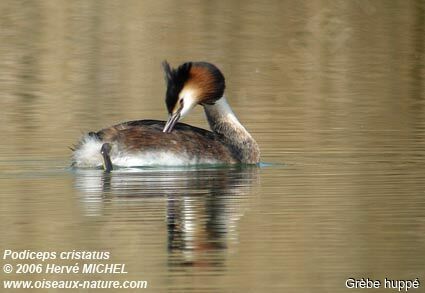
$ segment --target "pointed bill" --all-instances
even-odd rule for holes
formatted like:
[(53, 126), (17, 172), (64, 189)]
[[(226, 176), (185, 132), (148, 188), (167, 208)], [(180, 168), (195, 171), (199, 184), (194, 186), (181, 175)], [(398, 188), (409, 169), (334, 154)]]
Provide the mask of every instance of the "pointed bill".
[(180, 111), (182, 110), (178, 110), (178, 111), (171, 115), (169, 117), (164, 127), (163, 132), (166, 133), (170, 133), (173, 129), (176, 124), (180, 118)]

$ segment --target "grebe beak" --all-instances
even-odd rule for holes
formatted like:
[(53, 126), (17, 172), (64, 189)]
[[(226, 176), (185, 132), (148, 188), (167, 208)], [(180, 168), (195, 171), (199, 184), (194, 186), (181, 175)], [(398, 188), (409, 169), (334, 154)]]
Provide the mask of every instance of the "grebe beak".
[(181, 116), (180, 111), (181, 113), (181, 109), (178, 110), (178, 111), (170, 115), (164, 127), (163, 132), (166, 133), (170, 133), (173, 129), (176, 124), (177, 123)]

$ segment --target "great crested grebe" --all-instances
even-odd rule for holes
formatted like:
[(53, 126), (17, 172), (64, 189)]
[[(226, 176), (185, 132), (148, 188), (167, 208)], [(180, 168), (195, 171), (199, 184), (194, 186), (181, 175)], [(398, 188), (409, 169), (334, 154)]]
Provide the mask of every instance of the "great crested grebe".
[[(178, 166), (204, 164), (255, 164), (259, 162), (260, 154), (259, 147), (253, 138), (238, 120), (228, 104), (224, 95), (225, 84), (224, 77), (218, 68), (212, 64), (204, 62), (187, 62), (175, 69), (170, 68), (168, 63), (164, 61), (163, 65), (167, 84), (166, 103), (169, 114), (169, 118), (167, 122), (155, 120), (142, 120), (126, 122), (103, 129), (97, 132), (90, 132), (74, 147), (72, 159), (72, 167), (99, 167), (103, 165), (106, 171), (112, 170), (112, 166), (127, 167), (150, 166)], [(176, 122), (187, 115), (196, 104), (203, 105), (212, 132), (185, 124)]]

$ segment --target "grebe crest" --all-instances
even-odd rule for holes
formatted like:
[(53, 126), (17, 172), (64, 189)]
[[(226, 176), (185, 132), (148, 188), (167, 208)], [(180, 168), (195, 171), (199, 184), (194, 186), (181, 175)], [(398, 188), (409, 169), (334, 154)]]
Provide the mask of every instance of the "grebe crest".
[(173, 129), (179, 120), (185, 116), (198, 104), (203, 106), (208, 121), (212, 131), (221, 136), (232, 150), (234, 157), (239, 161), (246, 163), (258, 163), (260, 156), (259, 148), (256, 142), (246, 129), (239, 121), (233, 112), (224, 95), (225, 85), (225, 79), (222, 73), (215, 65), (205, 62), (187, 62), (173, 70), (165, 60), (163, 64), (167, 86), (166, 97), (166, 103), (169, 117), (164, 127), (163, 132), (170, 133)]
[(169, 118), (163, 132), (171, 132), (178, 120), (187, 115), (197, 104), (204, 105), (212, 105), (218, 100), (223, 97), (225, 88), (225, 80), (223, 75), (219, 69), (213, 64), (205, 62), (188, 62), (181, 65), (175, 69), (171, 68), (168, 62), (164, 61), (163, 65), (167, 87), (165, 103), (169, 114)]

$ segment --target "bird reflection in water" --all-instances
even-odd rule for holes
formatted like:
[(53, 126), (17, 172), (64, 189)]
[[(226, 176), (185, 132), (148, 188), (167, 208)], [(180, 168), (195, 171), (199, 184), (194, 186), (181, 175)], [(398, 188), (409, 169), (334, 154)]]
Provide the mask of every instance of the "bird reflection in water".
[[(166, 224), (168, 239), (168, 263), (171, 268), (186, 266), (209, 267), (221, 267), (226, 257), (225, 251), (231, 249), (232, 244), (237, 243), (237, 224), (244, 212), (248, 207), (258, 181), (258, 166), (241, 166), (237, 167), (201, 169), (197, 168), (173, 169), (152, 169), (116, 170), (111, 173), (107, 173), (96, 170), (80, 170), (76, 172), (75, 183), (87, 215), (100, 217), (103, 213), (104, 205), (108, 204), (109, 213), (114, 203), (125, 201), (130, 203), (125, 205), (126, 210), (132, 208), (143, 210), (145, 201), (155, 198), (164, 200), (157, 201), (155, 209), (166, 209)], [(121, 221), (125, 212), (122, 205), (117, 206)], [(138, 213), (139, 220), (143, 221), (143, 214)], [(133, 215), (128, 221), (135, 220)]]

